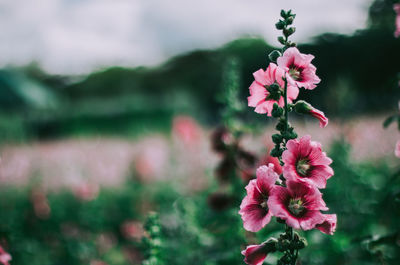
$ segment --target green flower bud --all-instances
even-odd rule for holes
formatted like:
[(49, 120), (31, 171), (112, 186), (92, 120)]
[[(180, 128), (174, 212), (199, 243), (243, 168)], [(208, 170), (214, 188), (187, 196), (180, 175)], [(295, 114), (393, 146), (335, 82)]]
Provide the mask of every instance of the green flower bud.
[(280, 15), (281, 17), (286, 19), (287, 18), (289, 14), (288, 14), (282, 9), (280, 13)]
[(285, 37), (289, 37), (291, 35), (295, 32), (295, 27), (289, 27), (291, 28), (287, 28), (283, 29), (283, 33)]
[(280, 43), (284, 45), (285, 45), (286, 41), (285, 40), (282, 36), (280, 36), (277, 38)]
[(281, 131), (285, 130), (285, 124), (286, 126), (285, 120), (282, 119), (281, 118), (276, 126), (276, 130)]
[(276, 29), (280, 30), (284, 29), (286, 25), (285, 21), (279, 20), (280, 21), (275, 24)]
[(271, 113), (273, 117), (278, 118), (282, 116), (283, 112), (283, 108), (279, 107), (277, 103), (274, 103), (273, 108)]
[(277, 57), (278, 58), (282, 55), (279, 51), (275, 50), (273, 50), (268, 56), (271, 61), (275, 62), (277, 61)]
[(271, 156), (275, 157), (279, 157), (282, 153), (282, 149), (279, 148), (279, 145), (276, 146), (272, 149), (270, 153), (271, 155)]
[(294, 19), (295, 18), (291, 16), (289, 17), (285, 20), (286, 24), (287, 25), (291, 25), (293, 23)]
[(302, 100), (298, 100), (294, 106), (294, 109), (297, 113), (302, 114), (307, 114), (312, 110), (312, 106), (308, 103)]
[(276, 144), (280, 144), (282, 142), (283, 138), (280, 134), (273, 134), (272, 137), (272, 141)]
[(277, 246), (278, 240), (275, 238), (272, 237), (270, 238), (266, 241), (263, 243), (266, 251), (267, 252), (269, 253), (274, 252), (277, 250)]
[(306, 239), (302, 237), (300, 237), (298, 241), (296, 241), (292, 242), (293, 246), (292, 245), (293, 249), (299, 249), (297, 250), (305, 248), (308, 244)]

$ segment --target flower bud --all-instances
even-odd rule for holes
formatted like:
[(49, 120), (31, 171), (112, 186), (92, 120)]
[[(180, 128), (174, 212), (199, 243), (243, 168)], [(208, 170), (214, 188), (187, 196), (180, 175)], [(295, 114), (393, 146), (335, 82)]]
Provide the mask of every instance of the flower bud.
[(311, 112), (312, 106), (310, 104), (302, 100), (298, 100), (294, 106), (294, 110), (298, 113), (303, 114), (308, 114), (310, 110)]
[(289, 17), (285, 20), (286, 24), (287, 25), (291, 25), (293, 23), (294, 19), (295, 18), (291, 16)]
[(324, 114), (323, 112), (313, 107), (308, 103), (304, 101), (300, 100), (295, 103), (294, 108), (297, 113), (304, 114), (308, 114), (318, 119), (320, 123), (320, 127), (322, 128), (326, 127), (328, 123), (328, 119)]
[(285, 21), (279, 20), (280, 21), (275, 24), (276, 29), (280, 30), (284, 29), (286, 25)]
[(271, 114), (273, 117), (277, 118), (281, 117), (283, 113), (283, 109), (280, 107), (279, 107), (277, 103), (274, 103), (273, 108)]
[(281, 131), (285, 130), (285, 126), (286, 126), (285, 120), (282, 119), (281, 118), (276, 126), (276, 130)]
[(279, 134), (273, 134), (272, 137), (272, 141), (276, 144), (280, 144), (282, 141), (283, 137)]
[(278, 59), (282, 54), (277, 50), (273, 50), (268, 56), (271, 61), (275, 62), (277, 61), (277, 57)]
[(271, 150), (270, 155), (274, 157), (279, 157), (282, 153), (282, 152), (278, 145), (276, 147)]
[(285, 45), (286, 41), (285, 40), (282, 36), (280, 36), (276, 39), (282, 44)]
[(244, 261), (247, 264), (252, 265), (261, 264), (267, 256), (269, 253), (277, 251), (276, 250), (277, 239), (271, 238), (270, 239), (263, 243), (259, 245), (251, 245), (241, 252), (241, 254), (245, 256)]

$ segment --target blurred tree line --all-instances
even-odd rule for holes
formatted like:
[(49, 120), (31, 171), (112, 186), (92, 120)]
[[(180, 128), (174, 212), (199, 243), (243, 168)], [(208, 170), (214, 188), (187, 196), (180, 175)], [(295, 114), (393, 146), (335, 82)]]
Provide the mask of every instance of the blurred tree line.
[[(119, 132), (135, 134), (152, 129), (162, 130), (169, 126), (171, 117), (178, 112), (188, 113), (208, 124), (214, 124), (222, 106), (215, 97), (222, 88), (222, 74), (225, 64), (232, 56), (239, 60), (241, 67), (239, 74), (242, 81), (241, 94), (244, 102), (248, 95), (248, 88), (253, 79), (251, 74), (258, 69), (266, 67), (267, 55), (274, 48), (260, 38), (243, 38), (231, 42), (220, 48), (213, 50), (200, 50), (172, 58), (160, 66), (151, 68), (146, 67), (130, 68), (113, 67), (81, 77), (61, 76), (50, 76), (43, 72), (34, 64), (24, 68), (1, 70), (0, 75), (0, 128), (3, 132), (0, 138), (45, 138), (78, 133)], [(400, 71), (400, 55), (399, 50), (400, 40), (393, 37), (395, 15), (393, 11), (393, 0), (376, 0), (369, 9), (369, 21), (367, 29), (357, 31), (351, 36), (329, 33), (315, 37), (311, 43), (300, 45), (301, 52), (315, 54), (314, 64), (317, 68), (317, 73), (322, 81), (314, 93), (300, 93), (302, 97), (327, 113), (331, 117), (347, 118), (359, 114), (370, 114), (393, 110), (400, 95), (397, 75)], [(26, 89), (28, 83), (35, 84), (36, 89)]]

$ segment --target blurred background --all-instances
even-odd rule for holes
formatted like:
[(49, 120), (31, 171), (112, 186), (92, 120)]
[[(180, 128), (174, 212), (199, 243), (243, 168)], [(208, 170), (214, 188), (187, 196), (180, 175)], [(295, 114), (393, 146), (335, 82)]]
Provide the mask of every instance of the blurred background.
[[(294, 23), (297, 29), (293, 39), (301, 51), (315, 55), (313, 62), (322, 81), (314, 91), (300, 91), (300, 97), (326, 113), (331, 123), (321, 130), (315, 120), (294, 116), (290, 118), (300, 136), (310, 134), (314, 140), (321, 141), (325, 150), (334, 161), (335, 175), (329, 182), (323, 196), (331, 211), (338, 214), (338, 228), (335, 236), (326, 236), (318, 231), (305, 233), (310, 244), (300, 255), (303, 264), (399, 264), (400, 229), (399, 222), (400, 160), (394, 156), (394, 146), (400, 135), (395, 124), (384, 129), (382, 125), (386, 117), (399, 113), (400, 40), (394, 38), (395, 23), (394, 0), (280, 1), (242, 1), (238, 0), (168, 1), (44, 0), (36, 1), (0, 1), (0, 244), (13, 258), (10, 264), (88, 264), (92, 265), (135, 264), (243, 264), (240, 250), (250, 243), (257, 243), (281, 229), (281, 225), (273, 223), (257, 235), (245, 232), (237, 212), (246, 184), (259, 165), (274, 161), (267, 155), (273, 146), (269, 138), (274, 132), (274, 120), (255, 113), (247, 105), (248, 88), (253, 80), (252, 73), (267, 66), (269, 52), (279, 45), (275, 26), (281, 9), (292, 9), (297, 15)], [(270, 255), (264, 264), (275, 264), (278, 256)], [(235, 152), (226, 152), (226, 146), (234, 146)]]

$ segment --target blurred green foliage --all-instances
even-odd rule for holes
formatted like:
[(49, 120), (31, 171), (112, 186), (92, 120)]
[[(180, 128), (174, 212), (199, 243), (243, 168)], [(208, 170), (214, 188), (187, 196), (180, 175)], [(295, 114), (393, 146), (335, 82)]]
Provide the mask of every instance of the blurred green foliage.
[[(123, 187), (102, 189), (98, 197), (92, 201), (82, 201), (68, 191), (46, 194), (51, 213), (46, 217), (35, 214), (31, 192), (37, 190), (37, 186), (25, 189), (3, 188), (0, 192), (0, 242), (5, 242), (13, 258), (12, 265), (27, 264), (37, 265), (56, 264), (89, 264), (91, 260), (101, 260), (110, 265), (119, 264), (140, 264), (149, 254), (151, 247), (148, 240), (141, 241), (137, 238), (126, 238), (120, 227), (129, 219), (144, 223), (148, 211), (157, 211), (159, 216), (145, 226), (148, 230), (146, 236), (156, 235), (157, 241), (152, 243), (157, 246), (156, 257), (151, 264), (216, 264), (243, 264), (240, 252), (247, 244), (258, 243), (270, 236), (277, 236), (283, 225), (273, 221), (258, 234), (245, 232), (238, 212), (239, 204), (224, 210), (214, 211), (208, 204), (208, 196), (218, 188), (216, 181), (206, 190), (198, 192), (178, 192), (173, 183), (154, 183), (150, 185), (130, 180)], [(342, 141), (334, 143), (328, 155), (334, 160), (333, 167), (336, 173), (328, 182), (327, 189), (323, 190), (325, 202), (330, 206), (330, 212), (338, 214), (338, 227), (334, 236), (329, 236), (317, 231), (303, 232), (310, 245), (300, 252), (301, 261), (305, 264), (366, 264), (399, 264), (400, 258), (399, 233), (400, 229), (399, 216), (400, 172), (394, 173), (384, 160), (355, 163), (350, 160), (350, 145)], [(271, 255), (266, 260), (266, 264), (274, 264), (277, 256)]]
[[(214, 124), (218, 122), (218, 114), (224, 106), (216, 98), (224, 84), (224, 69), (231, 58), (236, 58), (240, 66), (238, 78), (241, 82), (240, 87), (240, 97), (244, 104), (248, 95), (248, 88), (253, 80), (252, 73), (258, 69), (266, 67), (267, 56), (273, 48), (260, 38), (246, 38), (234, 41), (216, 50), (196, 51), (173, 58), (162, 65), (152, 68), (139, 67), (134, 69), (115, 67), (81, 77), (49, 76), (33, 65), (26, 68), (3, 71), (0, 75), (0, 99), (8, 99), (8, 103), (0, 105), (0, 111), (3, 116), (13, 115), (19, 118), (24, 133), (16, 135), (25, 135), (27, 139), (42, 139), (75, 135), (112, 134), (135, 135), (151, 130), (163, 130), (175, 113), (186, 113), (207, 124)], [(369, 29), (361, 30), (350, 36), (328, 33), (316, 37), (313, 42), (299, 47), (302, 52), (315, 55), (313, 62), (322, 81), (316, 90), (300, 93), (300, 99), (306, 100), (332, 117), (349, 118), (353, 115), (389, 111), (400, 96), (398, 85), (397, 74), (400, 70), (400, 54), (398, 50), (400, 39), (394, 39), (392, 28), (372, 27)], [(265, 120), (250, 114), (252, 110), (246, 109), (246, 120), (260, 120), (265, 124)], [(35, 87), (33, 91), (24, 87), (31, 82)], [(394, 22), (394, 13), (389, 13), (389, 17)], [(33, 95), (34, 90), (41, 92)], [(52, 98), (50, 104), (44, 104)], [(1, 141), (10, 140), (1, 137)]]

